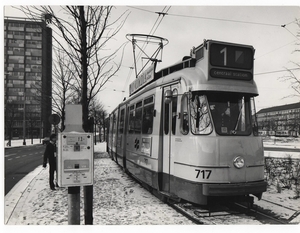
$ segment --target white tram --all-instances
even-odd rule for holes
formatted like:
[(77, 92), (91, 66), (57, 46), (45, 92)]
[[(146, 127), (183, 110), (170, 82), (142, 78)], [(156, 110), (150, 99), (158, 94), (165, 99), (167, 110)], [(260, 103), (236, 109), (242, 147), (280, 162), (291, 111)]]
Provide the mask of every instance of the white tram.
[(262, 139), (258, 136), (255, 112), (254, 97), (258, 95), (257, 87), (253, 79), (253, 70), (254, 50), (251, 46), (208, 40), (201, 45), (191, 51), (191, 56), (184, 58), (182, 62), (159, 71), (155, 72), (156, 62), (130, 85), (130, 97), (124, 101), (111, 113), (108, 144), (108, 152), (117, 163), (136, 178), (164, 195), (176, 197), (195, 203), (204, 205), (208, 204), (210, 197), (224, 196), (247, 197), (250, 193), (260, 198), (268, 185), (264, 180), (264, 160)]

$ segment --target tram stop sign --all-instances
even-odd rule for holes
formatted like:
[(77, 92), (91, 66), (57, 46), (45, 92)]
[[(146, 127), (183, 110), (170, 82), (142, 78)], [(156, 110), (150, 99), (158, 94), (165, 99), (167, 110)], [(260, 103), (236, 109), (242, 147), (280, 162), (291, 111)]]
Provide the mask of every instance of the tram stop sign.
[(60, 119), (59, 115), (55, 114), (51, 114), (53, 115), (50, 115), (49, 120), (50, 123), (54, 125), (58, 125), (60, 123)]

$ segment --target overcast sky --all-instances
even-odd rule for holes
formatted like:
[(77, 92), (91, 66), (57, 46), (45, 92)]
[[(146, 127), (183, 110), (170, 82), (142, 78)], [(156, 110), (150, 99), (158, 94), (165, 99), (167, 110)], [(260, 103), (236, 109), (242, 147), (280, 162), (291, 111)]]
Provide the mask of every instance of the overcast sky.
[[(295, 6), (270, 5), (266, 6), (255, 5), (249, 6), (237, 6), (229, 2), (226, 6), (211, 5), (215, 2), (209, 2), (210, 6), (203, 5), (199, 6), (184, 6), (162, 5), (164, 1), (155, 6), (133, 5), (129, 2), (124, 1), (124, 5), (118, 5), (112, 13), (117, 15), (125, 11), (130, 13), (124, 26), (114, 41), (117, 45), (128, 41), (125, 34), (148, 34), (155, 29), (154, 35), (166, 38), (169, 42), (163, 51), (162, 62), (157, 70), (171, 65), (182, 59), (183, 56), (189, 55), (190, 49), (194, 46), (196, 47), (202, 43), (204, 39), (210, 39), (252, 45), (255, 49), (254, 76), (260, 95), (256, 99), (256, 105), (257, 109), (298, 102), (300, 98), (283, 98), (294, 93), (289, 82), (283, 82), (278, 78), (288, 74), (285, 72), (278, 72), (285, 69), (297, 67), (291, 62), (300, 62), (300, 52), (292, 53), (296, 48), (300, 49), (296, 44), (300, 40), (295, 37), (300, 30), (294, 21), (297, 17), (300, 21), (300, 7), (288, 1), (284, 3)], [(125, 49), (123, 64), (121, 70), (107, 85), (98, 97), (106, 107), (109, 112), (128, 95), (128, 86), (135, 78), (134, 74), (129, 67), (133, 66), (132, 45), (128, 43)], [(15, 16), (15, 12), (5, 7), (4, 16)], [(166, 12), (168, 14), (163, 17), (155, 12)], [(300, 71), (295, 72), (299, 77)], [(99, 4), (103, 1), (91, 3)]]

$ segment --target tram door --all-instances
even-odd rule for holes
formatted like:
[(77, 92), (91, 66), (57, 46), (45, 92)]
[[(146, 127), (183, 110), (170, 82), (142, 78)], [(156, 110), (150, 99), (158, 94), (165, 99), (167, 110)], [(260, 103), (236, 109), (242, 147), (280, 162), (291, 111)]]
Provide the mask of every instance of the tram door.
[(161, 185), (162, 191), (172, 193), (172, 177), (174, 164), (173, 159), (174, 161), (174, 153), (172, 144), (173, 138), (175, 134), (177, 117), (177, 90), (176, 86), (171, 86), (164, 88), (163, 116), (163, 127), (162, 131), (163, 145), (162, 152), (163, 150), (162, 161), (162, 166), (163, 174), (162, 181)]

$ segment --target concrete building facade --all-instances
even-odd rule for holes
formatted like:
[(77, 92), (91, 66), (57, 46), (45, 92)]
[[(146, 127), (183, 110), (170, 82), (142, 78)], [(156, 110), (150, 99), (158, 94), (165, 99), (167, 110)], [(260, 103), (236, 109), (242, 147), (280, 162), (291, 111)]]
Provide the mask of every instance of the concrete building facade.
[(52, 110), (52, 32), (51, 28), (47, 27), (44, 21), (37, 22), (21, 18), (4, 18), (4, 64), (5, 110), (5, 138), (36, 138), (49, 136), (51, 130), (51, 126), (49, 120)]
[(300, 103), (295, 103), (279, 106), (262, 109), (257, 112), (257, 117), (259, 134), (263, 136), (298, 136), (300, 132), (299, 133), (300, 127)]

